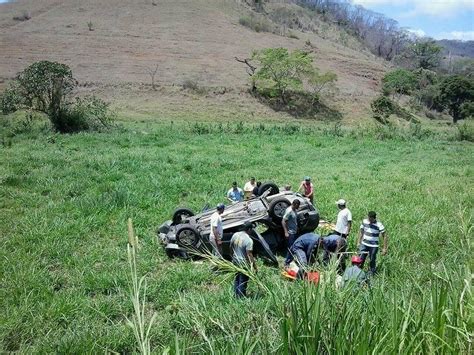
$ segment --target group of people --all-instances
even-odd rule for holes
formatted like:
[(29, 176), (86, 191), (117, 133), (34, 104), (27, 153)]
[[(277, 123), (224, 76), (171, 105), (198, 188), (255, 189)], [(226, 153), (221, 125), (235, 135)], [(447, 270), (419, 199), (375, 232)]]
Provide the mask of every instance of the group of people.
[(332, 255), (336, 257), (339, 263), (338, 267), (341, 272), (344, 272), (343, 279), (346, 282), (353, 279), (361, 283), (365, 278), (365, 274), (362, 270), (364, 264), (367, 257), (370, 259), (369, 272), (373, 275), (376, 271), (376, 259), (380, 244), (380, 239), (383, 238), (382, 255), (386, 254), (388, 245), (388, 238), (383, 224), (377, 220), (377, 216), (375, 211), (369, 211), (366, 218), (361, 223), (357, 240), (358, 254), (351, 257), (352, 265), (349, 269), (345, 270), (345, 256), (347, 253), (347, 239), (350, 234), (352, 226), (352, 212), (347, 208), (345, 200), (341, 199), (336, 202), (339, 210), (335, 227), (329, 234), (324, 237), (314, 233), (307, 233), (295, 238), (298, 232), (297, 227), (296, 212), (300, 203), (298, 200), (294, 200), (291, 206), (287, 208), (282, 221), (282, 225), (287, 239), (287, 255), (285, 261), (285, 268), (287, 268), (292, 261), (296, 260), (302, 271), (298, 276), (303, 277), (304, 271), (309, 264), (317, 260), (318, 250), (323, 249), (323, 264), (328, 264)]
[[(352, 228), (352, 214), (343, 198), (336, 201), (339, 211), (334, 229), (325, 237), (314, 233), (307, 233), (298, 236), (298, 218), (297, 211), (300, 206), (300, 201), (296, 198), (285, 212), (282, 219), (282, 226), (287, 245), (287, 251), (284, 265), (286, 269), (294, 259), (300, 265), (299, 277), (303, 278), (306, 267), (318, 259), (318, 251), (323, 250), (322, 264), (327, 265), (333, 256), (337, 259), (339, 271), (344, 272), (343, 279), (344, 283), (354, 280), (359, 283), (364, 281), (367, 275), (361, 270), (368, 256), (370, 260), (369, 271), (372, 274), (376, 272), (376, 259), (380, 244), (380, 239), (383, 238), (382, 255), (386, 254), (388, 240), (384, 225), (378, 220), (375, 211), (369, 211), (366, 218), (361, 223), (357, 240), (358, 253), (351, 258), (352, 266), (345, 269), (345, 256), (347, 252), (347, 240)], [(251, 237), (253, 227), (252, 223), (246, 222), (242, 231), (233, 234), (231, 241), (232, 257), (234, 264), (243, 267), (251, 266), (256, 271), (256, 265), (253, 253), (253, 241)], [(210, 242), (216, 255), (220, 255), (223, 232), (221, 216), (225, 208), (224, 204), (218, 204), (215, 212), (211, 217), (211, 223)], [(243, 190), (234, 182), (226, 197), (233, 203), (242, 201), (258, 195), (259, 184), (253, 176), (244, 186)], [(235, 297), (245, 297), (249, 277), (243, 272), (237, 272), (234, 284)], [(314, 188), (310, 177), (306, 176), (299, 186), (299, 192), (313, 203)], [(290, 185), (285, 188), (291, 190)]]
[[(259, 189), (261, 185), (261, 181), (256, 181), (256, 177), (251, 177), (249, 181), (246, 182), (243, 189), (241, 189), (236, 181), (232, 182), (232, 187), (228, 190), (226, 196), (229, 202), (233, 203), (240, 202), (244, 200), (248, 200), (254, 197), (259, 195)], [(300, 192), (313, 203), (314, 189), (310, 176), (306, 176), (299, 186), (298, 192)], [(291, 185), (287, 184), (282, 189), (287, 191), (291, 190)]]

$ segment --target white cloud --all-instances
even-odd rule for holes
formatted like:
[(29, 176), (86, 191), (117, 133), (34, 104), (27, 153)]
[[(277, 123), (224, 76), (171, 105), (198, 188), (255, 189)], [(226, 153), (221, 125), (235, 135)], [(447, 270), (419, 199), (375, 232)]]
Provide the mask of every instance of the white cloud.
[(408, 17), (422, 15), (439, 16), (448, 17), (464, 11), (472, 11), (474, 8), (474, 0), (395, 0), (353, 0), (353, 4), (359, 4), (368, 7), (378, 5), (390, 5), (408, 9), (404, 16)]
[(407, 29), (407, 31), (413, 34), (418, 37), (425, 37), (426, 35), (426, 34), (423, 30), (419, 29)]
[(474, 31), (452, 31), (450, 32), (444, 32), (440, 33), (436, 36), (436, 39), (446, 39), (461, 40), (466, 41), (470, 40), (474, 40)]

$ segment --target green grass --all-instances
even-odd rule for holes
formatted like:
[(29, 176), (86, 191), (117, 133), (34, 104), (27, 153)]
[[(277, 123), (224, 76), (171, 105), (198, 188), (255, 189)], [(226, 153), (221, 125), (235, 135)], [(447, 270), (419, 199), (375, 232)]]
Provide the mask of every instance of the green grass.
[[(42, 131), (9, 133), (3, 128), (0, 161), (0, 255), (1, 259), (0, 316), (0, 351), (41, 352), (132, 352), (139, 349), (132, 329), (127, 324), (134, 311), (129, 292), (130, 275), (127, 254), (127, 219), (132, 218), (140, 243), (136, 258), (138, 277), (146, 274), (146, 318), (156, 311), (157, 317), (151, 331), (151, 348), (157, 352), (248, 352), (327, 353), (406, 352), (469, 353), (472, 349), (471, 245), (472, 235), (474, 150), (472, 143), (442, 140), (423, 133), (349, 132), (306, 125), (302, 132), (297, 125), (247, 124), (135, 123), (107, 133), (84, 133), (72, 135), (57, 135)], [(388, 256), (379, 258), (380, 275), (372, 282), (372, 288), (349, 293), (336, 291), (331, 282), (317, 289), (281, 279), (278, 270), (261, 265), (257, 280), (250, 284), (251, 299), (234, 301), (229, 276), (212, 274), (208, 263), (169, 261), (155, 238), (156, 227), (170, 216), (176, 206), (187, 206), (199, 211), (207, 202), (212, 205), (224, 200), (224, 193), (235, 179), (242, 185), (250, 176), (296, 187), (304, 175), (312, 176), (316, 189), (316, 201), (323, 218), (334, 220), (337, 212), (334, 203), (339, 198), (347, 199), (357, 225), (369, 209), (376, 209), (390, 236)], [(354, 248), (355, 237), (353, 233), (350, 245)]]

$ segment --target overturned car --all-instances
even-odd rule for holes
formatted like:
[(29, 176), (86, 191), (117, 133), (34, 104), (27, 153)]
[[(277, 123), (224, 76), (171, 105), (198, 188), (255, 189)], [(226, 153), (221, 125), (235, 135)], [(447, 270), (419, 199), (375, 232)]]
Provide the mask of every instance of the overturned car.
[[(231, 256), (230, 241), (233, 234), (241, 230), (245, 222), (252, 222), (255, 226), (252, 237), (254, 241), (254, 253), (277, 265), (278, 263), (274, 253), (278, 250), (283, 250), (285, 243), (284, 233), (281, 223), (285, 211), (296, 198), (300, 201), (300, 206), (297, 211), (299, 230), (299, 234), (315, 231), (319, 223), (319, 212), (307, 198), (298, 193), (290, 191), (280, 192), (278, 187), (272, 183), (264, 183), (260, 189), (260, 195), (249, 200), (240, 202), (227, 206), (221, 216), (223, 224), (222, 255), (229, 260)], [(213, 249), (209, 241), (211, 216), (216, 209), (209, 209), (197, 214), (186, 208), (178, 208), (174, 213), (172, 219), (165, 222), (158, 229), (158, 238), (162, 243), (169, 257), (176, 257), (187, 258), (191, 255), (198, 253), (204, 253)]]

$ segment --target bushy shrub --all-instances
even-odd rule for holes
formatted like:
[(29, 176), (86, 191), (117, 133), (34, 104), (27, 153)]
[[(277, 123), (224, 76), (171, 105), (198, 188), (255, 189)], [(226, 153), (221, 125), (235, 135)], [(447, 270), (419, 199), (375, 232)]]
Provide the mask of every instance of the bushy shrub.
[(98, 130), (110, 126), (113, 121), (114, 116), (109, 109), (109, 104), (101, 99), (94, 96), (90, 96), (82, 98), (76, 98), (75, 102), (60, 113), (53, 123), (58, 131), (71, 133), (86, 130)]
[(13, 85), (12, 85), (6, 89), (0, 97), (0, 102), (2, 113), (5, 115), (16, 111), (20, 109), (24, 104), (24, 100), (21, 95), (18, 94), (17, 88)]
[(80, 98), (71, 103), (70, 97), (77, 83), (73, 77), (71, 69), (67, 65), (55, 62), (41, 61), (32, 64), (17, 75), (15, 82), (5, 91), (1, 98), (2, 113), (10, 113), (22, 109), (44, 113), (48, 117), (57, 132), (73, 132), (90, 129), (95, 129), (109, 125), (113, 117), (108, 108), (108, 104), (96, 97)]
[(462, 123), (457, 125), (457, 130), (456, 139), (460, 141), (465, 141), (474, 142), (474, 125), (472, 121), (466, 121)]
[(371, 108), (373, 113), (373, 117), (379, 121), (385, 123), (389, 116), (395, 112), (395, 106), (391, 99), (386, 96), (382, 95), (373, 100), (371, 104)]
[(273, 31), (273, 27), (270, 21), (265, 18), (261, 17), (258, 17), (252, 14), (251, 16), (246, 16), (240, 17), (239, 21), (239, 25), (240, 24), (251, 29), (256, 32), (271, 32)]

